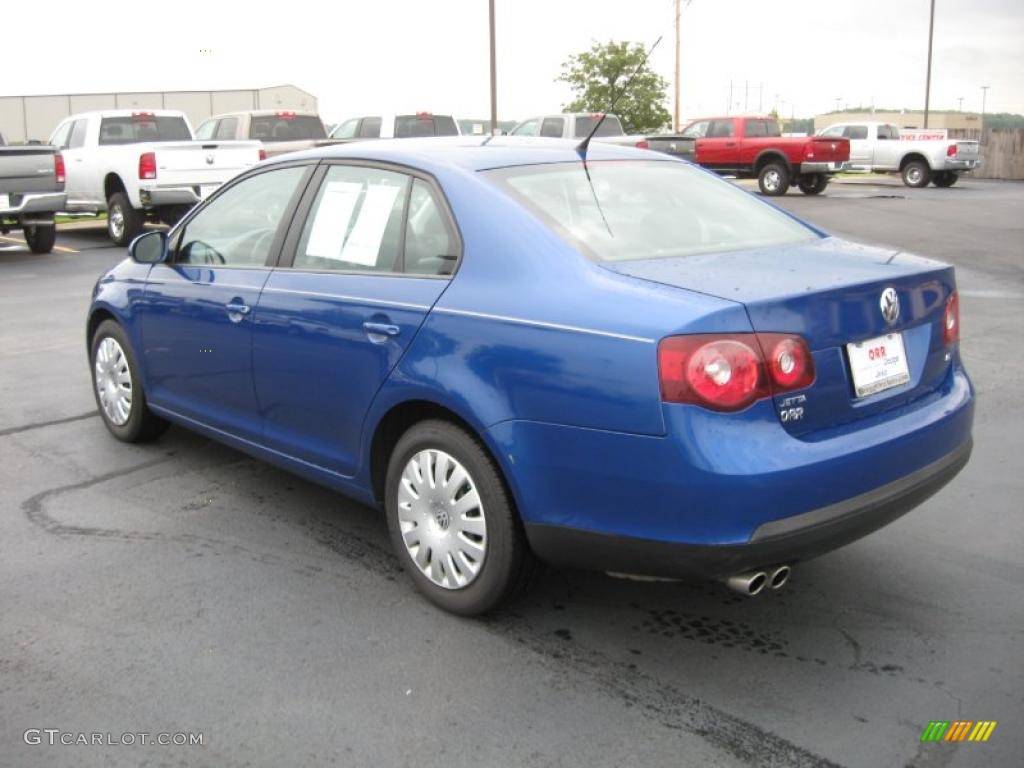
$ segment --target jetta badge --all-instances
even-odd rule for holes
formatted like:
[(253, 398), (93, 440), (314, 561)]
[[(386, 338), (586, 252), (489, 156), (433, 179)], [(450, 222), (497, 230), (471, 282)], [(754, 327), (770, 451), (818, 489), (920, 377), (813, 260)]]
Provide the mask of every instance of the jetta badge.
[(880, 300), (880, 307), (883, 318), (890, 324), (895, 323), (899, 317), (900, 309), (898, 296), (894, 288), (889, 287), (882, 292)]
[(205, 156), (205, 160), (208, 165), (212, 165), (213, 164), (215, 159), (213, 154), (208, 154)]

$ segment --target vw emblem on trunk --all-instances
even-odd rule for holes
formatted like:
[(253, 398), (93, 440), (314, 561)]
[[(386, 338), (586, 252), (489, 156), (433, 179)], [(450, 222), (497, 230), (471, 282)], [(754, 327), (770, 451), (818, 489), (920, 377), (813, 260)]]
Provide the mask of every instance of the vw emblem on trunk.
[(900, 310), (898, 296), (894, 288), (889, 287), (882, 292), (880, 300), (880, 307), (883, 318), (890, 324), (895, 323), (899, 316)]
[(208, 154), (205, 156), (205, 160), (208, 165), (212, 165), (213, 164), (215, 159), (213, 154)]

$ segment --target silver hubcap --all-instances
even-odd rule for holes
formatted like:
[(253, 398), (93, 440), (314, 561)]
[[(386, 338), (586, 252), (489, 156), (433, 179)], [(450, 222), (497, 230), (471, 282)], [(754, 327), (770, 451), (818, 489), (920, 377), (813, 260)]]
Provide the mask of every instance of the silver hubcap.
[(123, 212), (119, 206), (115, 206), (108, 213), (110, 231), (114, 237), (119, 239), (123, 236), (125, 223)]
[(459, 462), (443, 451), (430, 449), (415, 454), (407, 464), (402, 474), (398, 491), (398, 515), (401, 534), (408, 553), (419, 570), (436, 585), (448, 589), (464, 588), (473, 582), (479, 573), (486, 555), (486, 525), (483, 505), (471, 476)]
[(774, 171), (770, 171), (765, 174), (764, 181), (766, 190), (774, 192), (779, 188), (780, 182), (780, 176), (778, 172)]
[(910, 182), (916, 184), (920, 182), (922, 178), (922, 174), (920, 169), (917, 166), (909, 168), (907, 172), (907, 177)]
[(127, 359), (120, 344), (113, 337), (107, 337), (102, 340), (97, 349), (94, 365), (96, 390), (101, 407), (107, 419), (118, 427), (128, 422), (131, 412), (133, 388)]

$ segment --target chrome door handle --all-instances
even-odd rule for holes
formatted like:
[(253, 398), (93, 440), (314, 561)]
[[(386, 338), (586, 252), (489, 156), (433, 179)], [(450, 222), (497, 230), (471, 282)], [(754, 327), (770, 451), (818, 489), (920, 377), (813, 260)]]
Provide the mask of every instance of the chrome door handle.
[(371, 336), (384, 336), (395, 337), (400, 334), (400, 327), (392, 324), (371, 322), (363, 322), (364, 331)]
[(230, 315), (246, 315), (250, 312), (251, 308), (247, 305), (240, 301), (232, 301), (225, 306)]

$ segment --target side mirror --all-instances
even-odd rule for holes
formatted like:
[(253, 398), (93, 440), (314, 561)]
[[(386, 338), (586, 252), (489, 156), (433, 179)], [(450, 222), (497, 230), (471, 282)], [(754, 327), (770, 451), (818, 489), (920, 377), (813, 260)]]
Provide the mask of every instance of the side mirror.
[(167, 256), (167, 234), (163, 231), (152, 231), (140, 235), (133, 240), (129, 246), (130, 257), (135, 261), (142, 264), (154, 264), (163, 262)]

